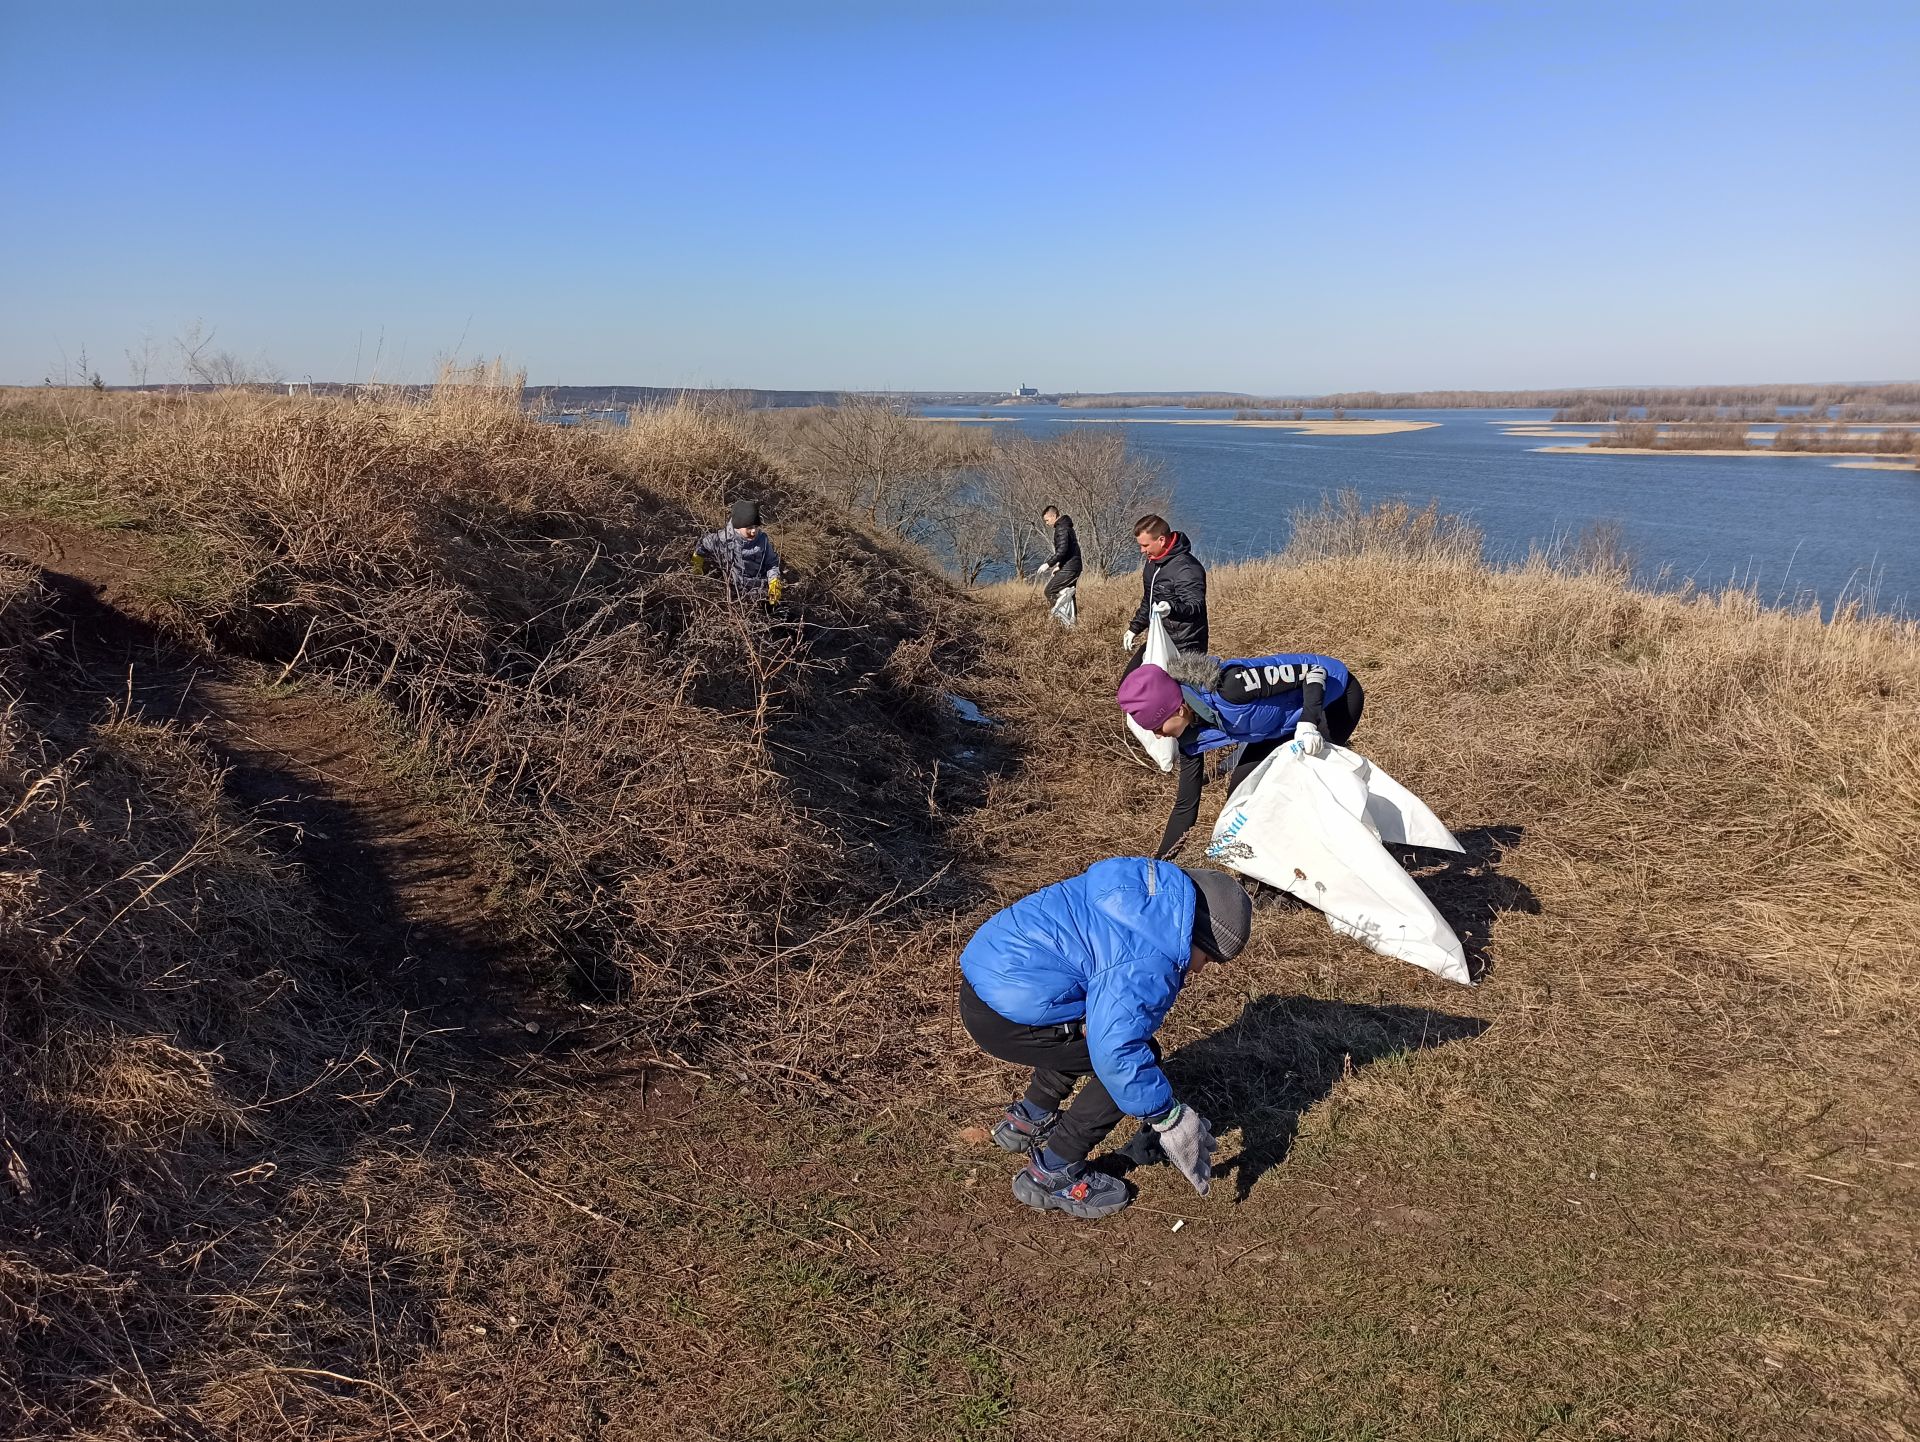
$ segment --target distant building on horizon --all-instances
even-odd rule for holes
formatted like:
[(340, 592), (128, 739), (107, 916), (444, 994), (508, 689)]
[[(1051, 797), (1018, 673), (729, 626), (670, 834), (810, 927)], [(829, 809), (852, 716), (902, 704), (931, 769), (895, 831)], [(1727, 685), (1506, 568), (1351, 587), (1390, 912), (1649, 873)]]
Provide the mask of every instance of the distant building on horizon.
[(1028, 386), (1023, 383), (1014, 388), (1009, 394), (1012, 398), (1027, 398), (1036, 397), (1039, 393), (1037, 388)]

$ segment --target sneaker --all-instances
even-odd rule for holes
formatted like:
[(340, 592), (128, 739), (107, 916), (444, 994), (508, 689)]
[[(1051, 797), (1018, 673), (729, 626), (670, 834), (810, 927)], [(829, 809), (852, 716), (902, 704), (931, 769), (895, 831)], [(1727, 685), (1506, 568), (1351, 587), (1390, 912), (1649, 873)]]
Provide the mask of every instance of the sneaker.
[(1017, 1100), (1006, 1109), (1002, 1118), (992, 1129), (992, 1139), (996, 1146), (1013, 1153), (1029, 1155), (1044, 1146), (1059, 1118), (1059, 1111), (1048, 1112), (1036, 1120), (1027, 1110), (1024, 1101)]
[(1142, 1123), (1135, 1135), (1122, 1147), (1115, 1149), (1113, 1154), (1127, 1160), (1130, 1169), (1155, 1165), (1168, 1161), (1159, 1136), (1150, 1124)]
[(1051, 1172), (1041, 1170), (1036, 1161), (1031, 1163), (1012, 1178), (1013, 1196), (1023, 1204), (1038, 1211), (1060, 1210), (1080, 1219), (1098, 1219), (1117, 1212), (1129, 1204), (1131, 1196), (1126, 1183), (1112, 1176), (1089, 1169), (1085, 1162), (1073, 1163), (1063, 1170)]

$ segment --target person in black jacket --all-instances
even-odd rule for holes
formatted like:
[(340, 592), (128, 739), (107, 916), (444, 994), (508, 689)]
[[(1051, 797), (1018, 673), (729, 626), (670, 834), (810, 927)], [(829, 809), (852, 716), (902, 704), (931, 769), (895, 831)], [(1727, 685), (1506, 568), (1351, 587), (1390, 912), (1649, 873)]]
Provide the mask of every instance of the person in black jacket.
[(1050, 560), (1037, 569), (1036, 576), (1044, 575), (1048, 577), (1044, 592), (1046, 600), (1058, 612), (1060, 592), (1076, 585), (1083, 568), (1082, 557), (1071, 517), (1063, 515), (1057, 506), (1048, 505), (1042, 513), (1042, 520), (1052, 531), (1054, 549)]
[(1150, 614), (1157, 610), (1163, 617), (1170, 641), (1179, 652), (1206, 655), (1208, 648), (1205, 568), (1192, 553), (1188, 536), (1170, 529), (1166, 521), (1158, 515), (1146, 515), (1135, 524), (1136, 541), (1145, 560), (1143, 568), (1143, 599), (1127, 630), (1122, 647), (1130, 654), (1129, 672), (1142, 656), (1134, 650), (1136, 639), (1148, 629)]

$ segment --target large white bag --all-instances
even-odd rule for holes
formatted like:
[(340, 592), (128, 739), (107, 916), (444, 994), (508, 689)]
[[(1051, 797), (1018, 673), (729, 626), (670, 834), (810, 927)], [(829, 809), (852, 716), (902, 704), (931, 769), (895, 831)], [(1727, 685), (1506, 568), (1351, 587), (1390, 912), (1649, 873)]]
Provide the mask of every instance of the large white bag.
[(1234, 870), (1295, 895), (1325, 913), (1334, 932), (1355, 937), (1376, 952), (1403, 960), (1454, 982), (1472, 984), (1463, 950), (1452, 929), (1382, 843), (1464, 850), (1430, 809), (1385, 773), (1345, 747), (1330, 746), (1324, 758), (1307, 757), (1291, 744), (1277, 750), (1232, 793), (1215, 826), (1208, 856)]
[[(1178, 744), (1175, 738), (1158, 736), (1148, 731), (1128, 716), (1125, 723), (1134, 737), (1162, 772), (1170, 772), (1174, 766)], [(1144, 648), (1142, 664), (1152, 664), (1165, 669), (1177, 653), (1168, 636), (1162, 617), (1157, 613), (1151, 613)]]

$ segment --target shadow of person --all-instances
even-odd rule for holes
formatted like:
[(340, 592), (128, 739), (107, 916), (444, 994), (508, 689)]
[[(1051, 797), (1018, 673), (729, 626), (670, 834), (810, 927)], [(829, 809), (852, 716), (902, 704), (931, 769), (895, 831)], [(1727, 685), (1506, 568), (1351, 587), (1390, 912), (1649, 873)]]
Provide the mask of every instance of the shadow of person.
[(1398, 846), (1388, 848), (1418, 884), (1459, 937), (1472, 977), (1478, 982), (1491, 968), (1489, 948), (1493, 926), (1501, 913), (1514, 912), (1536, 915), (1542, 910), (1539, 900), (1525, 883), (1500, 873), (1497, 866), (1502, 856), (1520, 842), (1525, 829), (1517, 826), (1472, 828), (1455, 834), (1465, 851), (1461, 854)]
[[(1444, 1044), (1479, 1037), (1490, 1022), (1412, 1006), (1355, 1004), (1298, 996), (1270, 995), (1253, 1000), (1232, 1024), (1171, 1054), (1165, 1064), (1176, 1092), (1208, 1117), (1217, 1132), (1240, 1129), (1241, 1150), (1216, 1164), (1216, 1177), (1234, 1174), (1237, 1201), (1244, 1200), (1262, 1173), (1284, 1160), (1292, 1144), (1302, 1113), (1329, 1094), (1339, 1079), (1357, 1069)], [(1131, 1170), (1123, 1158), (1115, 1171)]]

